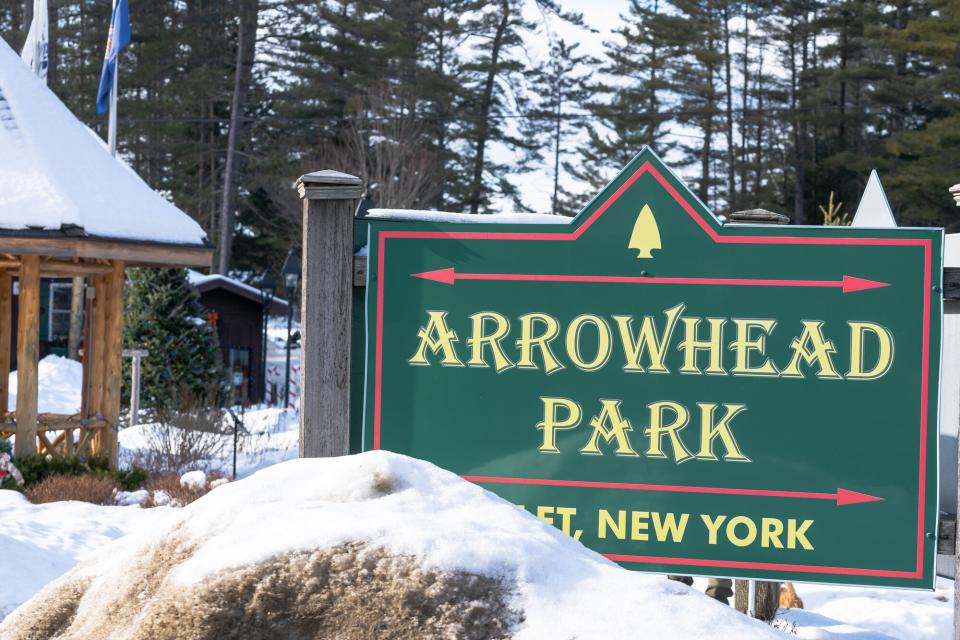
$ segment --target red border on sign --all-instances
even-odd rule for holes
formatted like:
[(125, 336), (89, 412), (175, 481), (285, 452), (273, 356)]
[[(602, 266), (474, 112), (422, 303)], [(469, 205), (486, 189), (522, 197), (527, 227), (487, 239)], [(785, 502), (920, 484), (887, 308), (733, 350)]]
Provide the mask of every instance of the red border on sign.
[(619, 562), (656, 563), (724, 568), (872, 576), (898, 578), (923, 578), (924, 527), (927, 456), (930, 316), (932, 241), (923, 239), (893, 238), (819, 238), (815, 237), (721, 236), (664, 177), (648, 160), (634, 173), (577, 228), (568, 233), (469, 231), (383, 231), (379, 232), (378, 261), (377, 307), (375, 357), (373, 449), (380, 449), (382, 365), (383, 285), (385, 242), (391, 238), (413, 239), (418, 238), (567, 241), (576, 240), (645, 173), (650, 173), (714, 242), (721, 244), (849, 245), (884, 246), (918, 246), (924, 249), (924, 273), (920, 429), (919, 481), (916, 567), (914, 571), (907, 571), (736, 561), (611, 554), (603, 554), (609, 559)]

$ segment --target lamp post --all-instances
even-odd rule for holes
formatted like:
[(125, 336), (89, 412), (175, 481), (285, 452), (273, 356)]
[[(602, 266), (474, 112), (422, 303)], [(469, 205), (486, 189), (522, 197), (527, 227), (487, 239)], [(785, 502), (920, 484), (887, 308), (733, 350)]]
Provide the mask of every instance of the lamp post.
[(288, 304), (287, 332), (286, 343), (286, 363), (283, 407), (286, 408), (289, 401), (291, 362), (291, 340), (293, 309), (295, 296), (301, 275), (301, 261), (292, 248), (288, 253), (282, 268), (282, 273), (284, 280)]
[(268, 324), (269, 314), (276, 288), (276, 283), (269, 269), (263, 273), (260, 279), (259, 284), (262, 307), (262, 350), (260, 366), (261, 372), (261, 380), (264, 391), (264, 401), (266, 393), (266, 372), (268, 337)]

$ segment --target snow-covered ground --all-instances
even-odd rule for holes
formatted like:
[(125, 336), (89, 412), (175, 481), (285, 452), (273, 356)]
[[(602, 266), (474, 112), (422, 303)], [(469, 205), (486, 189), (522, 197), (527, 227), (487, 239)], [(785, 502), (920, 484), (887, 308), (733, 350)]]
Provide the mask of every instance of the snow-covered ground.
[[(81, 404), (82, 366), (79, 362), (55, 355), (48, 355), (38, 363), (38, 411), (42, 413), (73, 414), (79, 412)], [(16, 409), (17, 375), (14, 371), (9, 374), (9, 388), (8, 405), (11, 411)]]
[(137, 507), (108, 507), (79, 502), (65, 502), (37, 505), (32, 505), (18, 492), (2, 490), (0, 496), (0, 576), (0, 620), (16, 607), (31, 597), (45, 585), (70, 569), (84, 556), (101, 548), (107, 543), (135, 531), (153, 527), (168, 518), (171, 510), (166, 508), (144, 509)]
[[(4, 579), (0, 581), (0, 618), (78, 562), (116, 538), (148, 529), (157, 530), (183, 510), (171, 508), (144, 509), (134, 506), (104, 507), (79, 503), (31, 505), (15, 492), (0, 491), (0, 558)], [(940, 578), (935, 592), (799, 584), (795, 585), (807, 608), (780, 612), (775, 626), (797, 638), (851, 640), (931, 640), (950, 637), (952, 621), (953, 581)], [(243, 417), (246, 434), (239, 439), (238, 478), (297, 457), (297, 410), (259, 407), (246, 411)], [(632, 620), (643, 598), (673, 602), (672, 597), (687, 587), (611, 567), (595, 568), (590, 589), (601, 593), (628, 590), (623, 606), (629, 606)], [(40, 367), (40, 411), (73, 412), (79, 404), (79, 364), (54, 356), (44, 359)], [(120, 432), (121, 454), (125, 455), (147, 445), (149, 425), (140, 425)], [(219, 455), (201, 466), (228, 473), (232, 470), (232, 435), (221, 436)], [(429, 534), (438, 540), (445, 539), (448, 521), (438, 528), (426, 508), (407, 505), (406, 509), (436, 530)], [(347, 482), (349, 473), (327, 483), (317, 476), (295, 491), (336, 491), (339, 482)], [(286, 323), (272, 322), (270, 327), (271, 347), (280, 352), (286, 335)], [(413, 528), (395, 540), (384, 533), (384, 544), (396, 544), (398, 550), (413, 539)], [(563, 544), (564, 553), (581, 560), (585, 551), (572, 541)], [(497, 524), (495, 538), (516, 524), (512, 516)], [(530, 580), (540, 580), (537, 566), (531, 560), (524, 565)], [(285, 472), (269, 470), (270, 483), (278, 482)], [(611, 626), (609, 638), (632, 637)], [(367, 507), (350, 508), (342, 513), (354, 517)], [(741, 634), (717, 635), (703, 632), (710, 637), (745, 637)], [(531, 588), (534, 600), (548, 593)], [(566, 608), (557, 602), (550, 604), (557, 613)], [(701, 601), (706, 610), (716, 612), (711, 602)], [(702, 592), (703, 580), (698, 580), (693, 589)], [(411, 496), (427, 490), (423, 484)]]

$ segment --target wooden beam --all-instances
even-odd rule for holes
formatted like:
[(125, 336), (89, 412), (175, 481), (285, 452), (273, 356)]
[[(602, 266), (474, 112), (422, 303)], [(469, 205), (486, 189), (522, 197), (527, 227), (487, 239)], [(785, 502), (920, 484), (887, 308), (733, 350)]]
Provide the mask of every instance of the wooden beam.
[(16, 412), (17, 434), (15, 446), (15, 456), (24, 457), (35, 454), (37, 450), (37, 426), (39, 339), (40, 311), (40, 258), (36, 256), (22, 256), (19, 277), (17, 375), (17, 401)]
[(107, 286), (106, 297), (104, 304), (104, 337), (103, 346), (100, 352), (103, 362), (104, 371), (103, 376), (104, 381), (101, 410), (102, 417), (108, 426), (100, 432), (100, 454), (108, 457), (111, 468), (116, 468), (118, 460), (118, 447), (117, 428), (119, 424), (121, 400), (122, 362), (123, 300), (124, 276), (124, 262), (114, 260), (112, 272), (104, 277)]
[(0, 418), (8, 412), (9, 377), (11, 358), (13, 320), (12, 315), (12, 278), (9, 273), (0, 272)]
[(0, 235), (0, 253), (12, 253), (20, 255), (38, 255), (57, 258), (79, 258), (113, 260), (122, 260), (131, 265), (178, 266), (211, 267), (213, 248), (194, 245), (182, 245), (129, 241), (104, 240), (78, 237), (16, 237)]

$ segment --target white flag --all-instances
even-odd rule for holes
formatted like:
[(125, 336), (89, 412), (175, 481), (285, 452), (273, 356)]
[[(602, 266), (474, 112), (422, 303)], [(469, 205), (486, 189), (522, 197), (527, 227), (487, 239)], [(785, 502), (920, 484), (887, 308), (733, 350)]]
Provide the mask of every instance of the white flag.
[(48, 64), (48, 23), (47, 0), (33, 0), (33, 19), (21, 55), (22, 59), (31, 69), (37, 75), (46, 83), (47, 78)]

